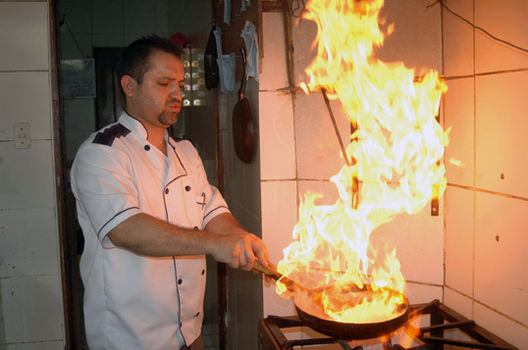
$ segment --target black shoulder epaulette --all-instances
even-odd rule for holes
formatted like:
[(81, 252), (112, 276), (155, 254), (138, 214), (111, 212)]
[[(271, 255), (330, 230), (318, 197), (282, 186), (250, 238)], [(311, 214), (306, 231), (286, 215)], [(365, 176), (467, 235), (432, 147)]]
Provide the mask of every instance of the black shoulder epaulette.
[(122, 124), (118, 123), (109, 128), (108, 128), (101, 132), (97, 133), (93, 141), (95, 143), (104, 145), (111, 146), (116, 138), (118, 138), (122, 136), (126, 136), (131, 131), (124, 126)]

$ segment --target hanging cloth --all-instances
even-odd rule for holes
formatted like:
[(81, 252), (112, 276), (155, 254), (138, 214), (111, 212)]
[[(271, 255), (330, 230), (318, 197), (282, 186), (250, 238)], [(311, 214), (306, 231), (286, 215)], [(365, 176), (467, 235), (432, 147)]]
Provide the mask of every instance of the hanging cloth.
[(246, 21), (243, 29), (241, 35), (245, 43), (247, 55), (246, 71), (247, 77), (253, 77), (257, 82), (259, 78), (259, 62), (258, 39), (255, 25), (249, 21)]
[(219, 70), (220, 86), (222, 92), (226, 93), (235, 91), (236, 60), (236, 56), (235, 53), (227, 54), (222, 54), (222, 49), (221, 30), (217, 28), (213, 31), (216, 39), (217, 55), (217, 62)]

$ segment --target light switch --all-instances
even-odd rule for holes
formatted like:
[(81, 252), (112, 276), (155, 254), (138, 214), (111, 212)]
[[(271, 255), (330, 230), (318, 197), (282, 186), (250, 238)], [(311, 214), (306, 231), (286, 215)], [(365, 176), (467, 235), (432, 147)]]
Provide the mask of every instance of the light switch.
[(14, 123), (14, 130), (15, 148), (24, 149), (30, 148), (31, 144), (30, 133), (30, 123)]

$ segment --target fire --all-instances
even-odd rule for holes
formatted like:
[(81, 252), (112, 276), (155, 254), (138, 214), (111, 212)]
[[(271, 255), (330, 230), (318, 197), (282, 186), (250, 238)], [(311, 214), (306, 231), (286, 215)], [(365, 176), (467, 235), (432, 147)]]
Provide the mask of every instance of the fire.
[[(315, 43), (318, 55), (306, 70), (311, 82), (301, 85), (306, 93), (326, 91), (330, 99), (339, 99), (349, 120), (356, 128), (346, 149), (346, 156), (350, 161), (331, 180), (339, 192), (339, 199), (334, 205), (316, 205), (319, 194), (307, 193), (302, 200), (299, 210), (299, 221), (294, 229), (292, 242), (284, 251), (284, 257), (277, 266), (280, 272), (307, 288), (296, 291), (296, 305), (313, 305), (318, 310), (307, 311), (339, 322), (362, 323), (381, 321), (397, 317), (405, 301), (404, 294), (405, 282), (395, 250), (385, 246), (373, 247), (370, 239), (372, 231), (401, 213), (414, 214), (422, 210), (432, 198), (442, 194), (447, 186), (442, 158), (449, 139), (436, 119), (441, 96), (448, 89), (435, 71), (426, 72), (416, 79), (414, 70), (405, 67), (403, 63), (384, 63), (373, 56), (375, 48), (382, 46), (385, 36), (392, 34), (392, 24), (383, 33), (378, 23), (383, 1), (311, 0), (306, 6), (304, 18), (315, 22), (319, 28)], [(280, 295), (286, 291), (286, 286), (279, 282), (276, 289)]]

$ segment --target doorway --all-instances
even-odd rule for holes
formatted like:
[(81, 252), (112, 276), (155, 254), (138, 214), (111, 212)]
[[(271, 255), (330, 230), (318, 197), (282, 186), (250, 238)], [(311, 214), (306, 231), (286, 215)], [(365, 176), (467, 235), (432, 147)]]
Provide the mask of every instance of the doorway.
[[(71, 302), (69, 308), (73, 314), (69, 316), (69, 335), (71, 348), (80, 349), (86, 348), (82, 307), (83, 286), (80, 278), (78, 262), (83, 248), (83, 236), (76, 219), (75, 202), (69, 185), (69, 172), (78, 147), (90, 134), (115, 121), (122, 109), (122, 104), (119, 85), (115, 76), (115, 69), (122, 50), (131, 42), (140, 37), (153, 34), (168, 38), (177, 32), (182, 34), (188, 39), (188, 46), (184, 51), (183, 59), (188, 62), (190, 80), (186, 94), (190, 99), (180, 114), (178, 123), (169, 130), (171, 136), (190, 139), (201, 155), (210, 183), (217, 186), (217, 135), (215, 93), (199, 86), (197, 73), (203, 68), (203, 53), (212, 24), (212, 3), (207, 0), (140, 0), (132, 2), (119, 0), (101, 2), (94, 0), (58, 0), (54, 3), (57, 27), (57, 53), (59, 64), (64, 67), (60, 72), (61, 113), (64, 124), (64, 162), (66, 230), (63, 255), (70, 272), (66, 279)], [(206, 348), (219, 349), (217, 274), (217, 264), (208, 257), (207, 287), (204, 308), (203, 336)], [(64, 64), (82, 62), (83, 70), (67, 76)]]

